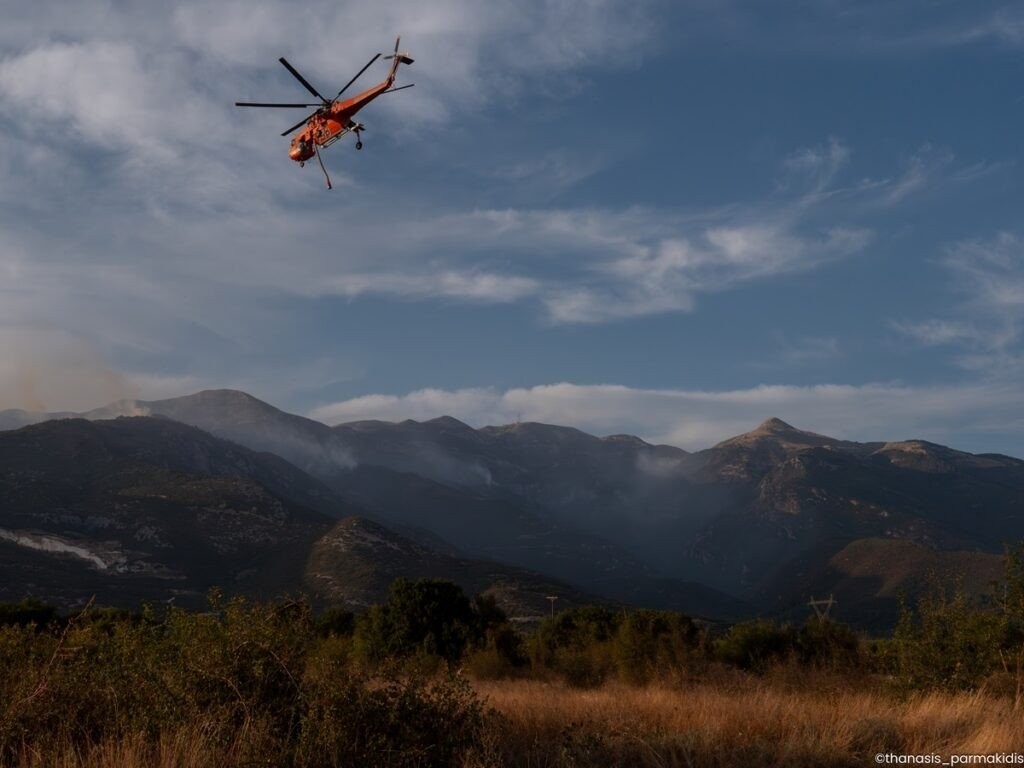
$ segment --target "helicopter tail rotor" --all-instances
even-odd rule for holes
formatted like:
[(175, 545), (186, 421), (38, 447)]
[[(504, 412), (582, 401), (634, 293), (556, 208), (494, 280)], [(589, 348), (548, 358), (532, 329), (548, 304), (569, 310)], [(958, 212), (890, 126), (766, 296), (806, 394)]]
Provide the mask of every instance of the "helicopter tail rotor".
[(387, 60), (394, 60), (393, 71), (396, 70), (399, 63), (410, 65), (415, 62), (407, 52), (399, 52), (400, 36), (397, 36), (393, 53), (384, 57)]

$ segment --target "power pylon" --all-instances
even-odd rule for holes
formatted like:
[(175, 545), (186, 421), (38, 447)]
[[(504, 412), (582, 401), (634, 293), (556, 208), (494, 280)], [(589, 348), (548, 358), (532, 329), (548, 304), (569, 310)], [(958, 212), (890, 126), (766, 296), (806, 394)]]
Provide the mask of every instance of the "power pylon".
[(826, 620), (830, 618), (830, 612), (833, 605), (838, 604), (831, 593), (827, 600), (816, 600), (812, 595), (808, 604), (814, 611), (817, 618)]

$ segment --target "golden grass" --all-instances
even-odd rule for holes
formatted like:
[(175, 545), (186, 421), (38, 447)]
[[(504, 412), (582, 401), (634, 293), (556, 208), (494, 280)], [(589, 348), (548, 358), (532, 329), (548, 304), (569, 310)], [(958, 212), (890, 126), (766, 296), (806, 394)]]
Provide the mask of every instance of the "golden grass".
[(127, 768), (205, 768), (225, 764), (224, 756), (218, 753), (199, 730), (189, 730), (165, 735), (154, 743), (140, 736), (100, 744), (85, 750), (47, 748), (45, 752), (31, 748), (25, 748), (18, 768), (113, 768), (118, 765)]
[[(854, 691), (847, 680), (825, 676), (795, 682), (788, 676), (761, 678), (736, 675), (717, 680), (641, 687), (611, 684), (595, 689), (574, 689), (557, 682), (526, 680), (475, 682), (474, 687), (494, 712), (480, 747), (462, 762), (463, 768), (608, 766), (648, 766), (653, 768), (756, 765), (796, 767), (873, 765), (875, 753), (918, 754), (988, 754), (1024, 750), (1024, 716), (1010, 700), (976, 692), (961, 694), (929, 693), (901, 698), (860, 679)], [(50, 748), (44, 753), (26, 747), (17, 768), (210, 768), (279, 765), (259, 758), (261, 733), (235, 734), (231, 748), (218, 743), (216, 723), (165, 734), (155, 742), (139, 736), (82, 750)]]
[(874, 755), (882, 751), (903, 754), (987, 754), (1024, 749), (1024, 719), (1009, 701), (980, 694), (923, 694), (901, 699), (880, 691), (816, 690), (751, 679), (746, 684), (716, 685), (703, 683), (674, 687), (651, 686), (639, 689), (613, 684), (594, 690), (569, 689), (559, 684), (530, 681), (478, 683), (477, 689), (505, 721), (489, 733), (487, 749), (472, 766), (508, 765), (555, 766), (582, 765), (710, 766), (753, 765), (801, 766), (874, 764)]

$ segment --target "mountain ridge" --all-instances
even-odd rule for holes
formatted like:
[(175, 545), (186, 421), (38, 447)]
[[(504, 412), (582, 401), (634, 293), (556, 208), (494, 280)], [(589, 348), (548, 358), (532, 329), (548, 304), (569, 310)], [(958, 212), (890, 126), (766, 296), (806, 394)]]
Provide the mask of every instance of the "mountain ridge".
[[(371, 519), (429, 542), (443, 539), (458, 557), (493, 559), (570, 583), (583, 591), (634, 603), (706, 609), (748, 599), (776, 611), (798, 598), (785, 581), (811, 564), (821, 574), (814, 588), (849, 577), (823, 565), (855, 541), (893, 540), (925, 548), (954, 563), (977, 562), (957, 552), (998, 553), (1003, 545), (1024, 537), (1024, 460), (993, 454), (972, 454), (923, 440), (853, 442), (803, 430), (773, 416), (749, 431), (695, 452), (651, 444), (631, 435), (594, 436), (574, 428), (530, 422), (475, 428), (451, 417), (399, 422), (367, 420), (330, 426), (284, 412), (238, 391), (218, 390), (166, 401), (127, 401), (91, 413), (101, 415), (144, 407), (155, 416), (182, 420), (244, 445), (282, 455), (353, 506), (369, 511)], [(886, 596), (855, 591), (868, 604)]]
[(795, 436), (848, 445), (892, 445), (918, 443), (947, 448), (971, 456), (1000, 456), (1020, 461), (1024, 459), (1007, 454), (986, 452), (976, 454), (918, 438), (910, 437), (897, 440), (859, 442), (837, 438), (798, 428), (776, 416), (768, 417), (751, 430), (722, 440), (707, 449), (689, 451), (672, 445), (651, 443), (635, 435), (620, 432), (599, 437), (578, 428), (542, 422), (513, 422), (501, 425), (489, 425), (477, 428), (447, 414), (420, 421), (409, 419), (397, 422), (377, 419), (358, 420), (331, 425), (313, 418), (285, 411), (242, 390), (227, 388), (204, 389), (191, 394), (158, 400), (124, 398), (86, 411), (32, 411), (16, 408), (0, 410), (0, 431), (18, 428), (42, 421), (63, 418), (109, 419), (120, 416), (151, 415), (143, 412), (155, 409), (165, 415), (177, 404), (216, 406), (213, 410), (236, 409), (243, 404), (262, 417), (269, 413), (328, 429), (410, 425), (423, 426), (453, 426), (462, 431), (481, 432), (513, 431), (522, 429), (545, 428), (572, 432), (597, 440), (638, 442), (653, 448), (667, 448), (687, 454), (708, 450), (734, 441), (764, 437)]
[[(372, 520), (334, 496), (329, 489), (273, 453), (259, 453), (168, 418), (136, 416), (109, 420), (57, 419), (0, 434), (0, 599), (18, 599), (29, 594), (72, 608), (96, 593), (104, 603), (137, 607), (143, 601), (170, 601), (200, 607), (209, 588), (269, 598), (305, 590), (319, 600), (359, 607), (384, 599), (390, 581), (400, 576), (451, 578), (468, 591), (493, 593), (512, 615), (536, 618), (547, 603), (543, 595), (555, 592), (571, 603), (582, 603), (584, 594), (552, 578), (499, 563), (452, 555), (411, 540)], [(367, 542), (349, 552), (329, 551), (340, 530), (367, 530), (382, 547), (399, 552), (384, 562)]]

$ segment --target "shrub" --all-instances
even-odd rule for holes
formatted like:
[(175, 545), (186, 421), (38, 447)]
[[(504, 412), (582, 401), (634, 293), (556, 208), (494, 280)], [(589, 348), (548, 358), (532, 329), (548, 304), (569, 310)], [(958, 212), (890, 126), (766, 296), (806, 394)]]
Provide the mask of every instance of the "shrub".
[(88, 612), (44, 633), (31, 624), (0, 627), (0, 765), (13, 764), (27, 748), (33, 753), (60, 748), (71, 754), (84, 752), (93, 745), (140, 738), (153, 745), (169, 734), (201, 728), (205, 746), (231, 758), (226, 763), (307, 766), (401, 765), (447, 765), (478, 737), (483, 708), (464, 682), (382, 674), (370, 679), (349, 664), (350, 637), (334, 634), (321, 638), (306, 604), (294, 601), (275, 605), (254, 604), (238, 598), (224, 603), (214, 594), (209, 611), (196, 614), (173, 608), (159, 622), (148, 612), (136, 617), (101, 611), (96, 621)]
[(619, 676), (626, 682), (644, 683), (660, 671), (680, 669), (691, 660), (701, 635), (691, 619), (680, 614), (664, 611), (639, 610), (627, 613), (621, 620), (614, 640), (613, 647)]
[(812, 617), (800, 629), (796, 638), (796, 647), (798, 658), (802, 663), (819, 667), (828, 667), (834, 669), (856, 667), (860, 662), (860, 638), (849, 626), (827, 619)]
[(763, 671), (772, 665), (781, 662), (793, 655), (797, 646), (797, 633), (788, 625), (780, 626), (767, 620), (755, 620), (733, 625), (725, 635), (714, 642), (714, 654), (717, 659), (741, 668), (756, 671)]
[(917, 689), (943, 688), (949, 690), (973, 689), (981, 680), (999, 667), (1001, 650), (1006, 644), (1008, 627), (1006, 617), (995, 612), (979, 610), (973, 606), (964, 590), (957, 585), (951, 587), (933, 581), (927, 594), (919, 600), (915, 611), (909, 610), (904, 603), (894, 637), (897, 650), (897, 674), (899, 682), (906, 687)]
[(481, 703), (464, 680), (452, 677), (435, 680), (384, 673), (383, 678), (371, 679), (346, 669), (335, 669), (334, 673), (307, 680), (308, 705), (304, 713), (295, 761), (297, 765), (338, 768), (376, 766), (428, 768), (456, 764), (456, 759), (479, 741), (485, 713)]
[(511, 677), (519, 673), (529, 661), (524, 652), (522, 636), (507, 622), (490, 628), (486, 632), (486, 638), (482, 646), (470, 652), (464, 659), (464, 666), (473, 677), (479, 679), (495, 679)]
[(55, 607), (44, 603), (34, 598), (29, 597), (15, 603), (0, 603), (0, 626), (16, 625), (20, 626), (33, 625), (43, 629), (57, 620), (57, 612)]
[(692, 620), (681, 614), (665, 611), (644, 610), (626, 611), (597, 606), (585, 606), (567, 610), (543, 622), (529, 641), (530, 653), (534, 666), (550, 669), (559, 673), (573, 686), (591, 686), (599, 684), (610, 676), (615, 675), (628, 682), (639, 683), (649, 679), (658, 671), (681, 668), (694, 658), (701, 634)]
[(435, 579), (398, 579), (391, 585), (386, 602), (372, 608), (357, 620), (353, 646), (361, 659), (377, 665), (388, 659), (407, 659), (410, 666), (425, 670), (435, 667), (437, 658), (451, 665), (463, 657), (468, 650), (480, 650), (490, 647), (493, 653), (511, 665), (522, 664), (521, 642), (492, 596), (478, 596), (471, 602), (454, 582)]
[(458, 586), (452, 582), (432, 579), (411, 580), (399, 579), (391, 584), (386, 602), (372, 608), (360, 618), (356, 631), (356, 645), (363, 658), (378, 663), (389, 658), (402, 658), (422, 654), (439, 657), (450, 663), (459, 659), (471, 641), (476, 638), (477, 622), (471, 603)]
[(321, 612), (315, 619), (314, 625), (318, 635), (322, 637), (337, 636), (350, 636), (354, 633), (356, 624), (356, 616), (352, 611), (339, 607), (332, 607)]

